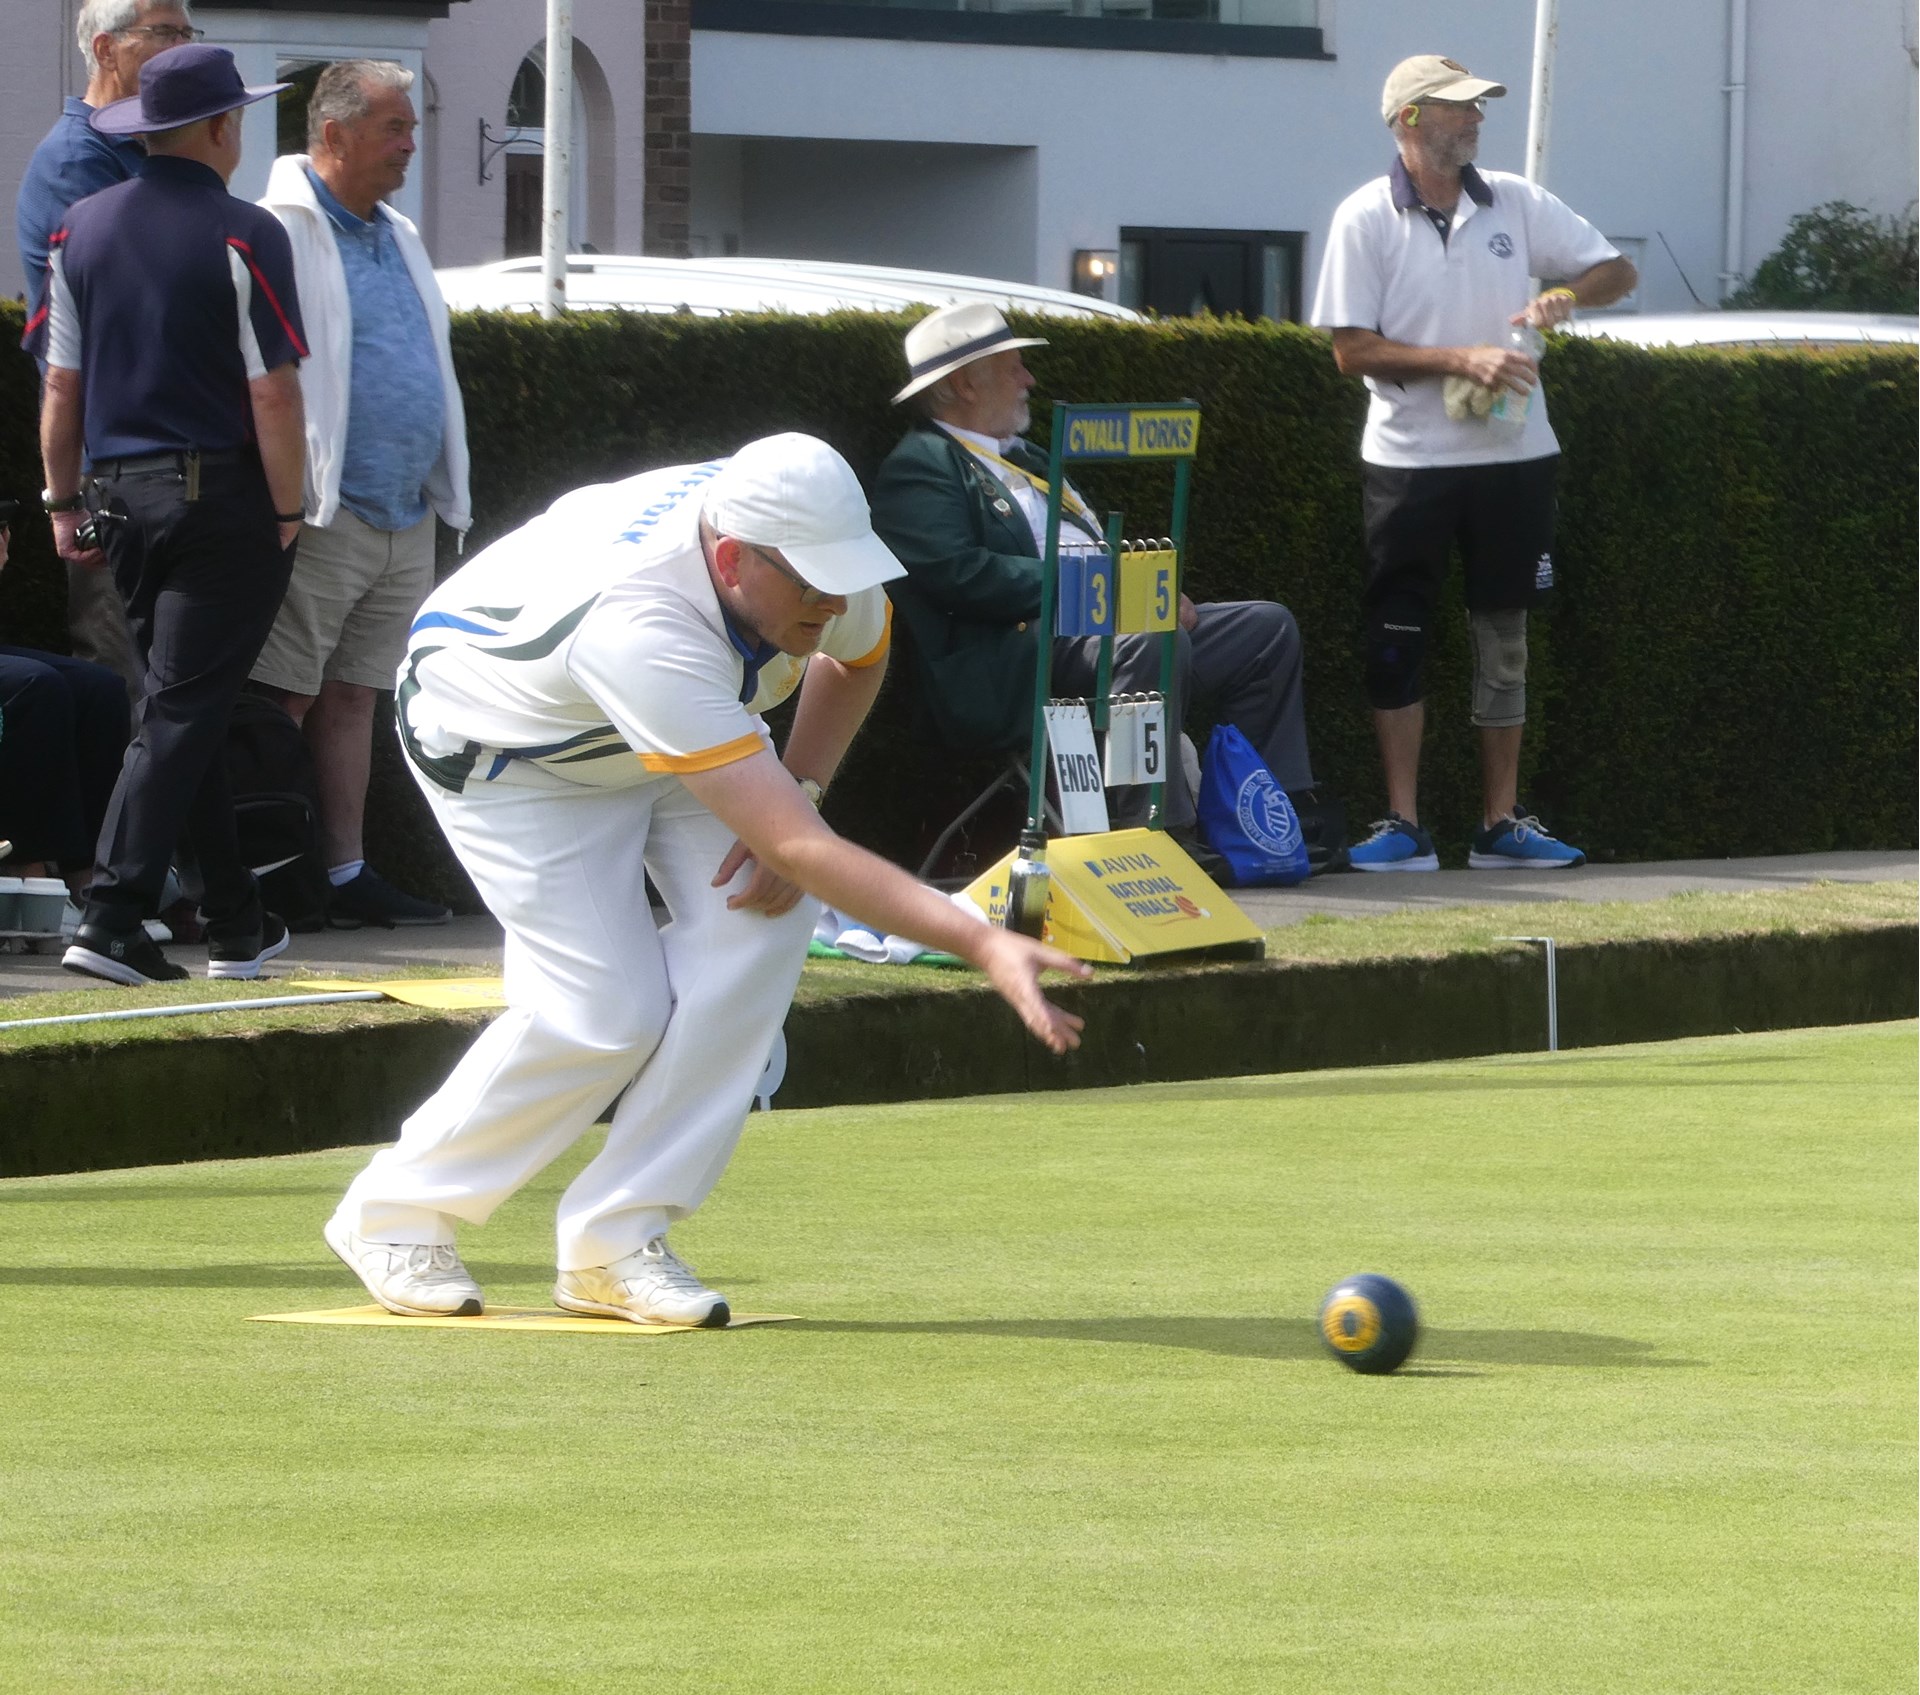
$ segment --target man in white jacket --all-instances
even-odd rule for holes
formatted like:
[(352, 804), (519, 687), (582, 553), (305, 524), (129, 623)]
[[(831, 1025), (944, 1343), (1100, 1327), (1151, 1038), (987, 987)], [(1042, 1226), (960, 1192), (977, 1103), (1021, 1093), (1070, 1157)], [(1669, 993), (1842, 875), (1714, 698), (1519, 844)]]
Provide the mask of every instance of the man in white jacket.
[(376, 695), (392, 686), (414, 614), (433, 586), (436, 517), (463, 533), (471, 523), (464, 411), (452, 364), (446, 308), (415, 225), (382, 202), (402, 184), (415, 148), (411, 71), (390, 62), (351, 59), (329, 65), (319, 79), (308, 109), (308, 154), (277, 158), (262, 203), (288, 229), (312, 352), (300, 371), (306, 414), (306, 524), (286, 600), (253, 673), (303, 727), (316, 761), (322, 845), (331, 885), (329, 921), (340, 926), (444, 923), (448, 909), (395, 888), (365, 863), (362, 833)]

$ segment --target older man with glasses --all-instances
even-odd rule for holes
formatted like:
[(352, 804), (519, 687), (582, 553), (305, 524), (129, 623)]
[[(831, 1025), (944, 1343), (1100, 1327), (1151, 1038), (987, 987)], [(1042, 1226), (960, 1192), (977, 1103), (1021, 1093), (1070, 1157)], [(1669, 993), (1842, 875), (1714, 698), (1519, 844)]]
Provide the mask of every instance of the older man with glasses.
[(1461, 550), (1473, 660), (1472, 715), (1481, 743), (1483, 814), (1467, 857), (1473, 869), (1563, 869), (1584, 863), (1584, 853), (1558, 840), (1518, 804), (1519, 755), (1526, 711), (1527, 613), (1553, 590), (1554, 484), (1559, 452), (1539, 386), (1538, 331), (1567, 321), (1577, 306), (1606, 306), (1635, 286), (1635, 270), (1590, 223), (1524, 176), (1475, 168), (1485, 104), (1507, 90), (1441, 55), (1418, 55), (1395, 66), (1385, 82), (1381, 110), (1399, 152), (1389, 172), (1350, 195), (1334, 213), (1311, 322), (1331, 331), (1337, 369), (1365, 379), (1371, 398), (1361, 449), (1368, 572), (1365, 590), (1365, 681), (1386, 778), (1388, 812), (1349, 856), (1356, 871), (1435, 871), (1439, 855), (1418, 818), (1417, 778), (1424, 725), (1424, 661), (1454, 545)]
[[(135, 137), (107, 135), (90, 127), (92, 112), (138, 93), (141, 67), (162, 50), (199, 39), (204, 33), (192, 25), (186, 0), (86, 0), (77, 13), (76, 36), (89, 73), (84, 94), (65, 98), (59, 118), (35, 150), (20, 184), (16, 206), (16, 229), (31, 323), (45, 307), (49, 242), (74, 202), (135, 175), (146, 154)], [(119, 672), (131, 695), (139, 694), (143, 673), (112, 574), (68, 564), (69, 629), (74, 652)]]

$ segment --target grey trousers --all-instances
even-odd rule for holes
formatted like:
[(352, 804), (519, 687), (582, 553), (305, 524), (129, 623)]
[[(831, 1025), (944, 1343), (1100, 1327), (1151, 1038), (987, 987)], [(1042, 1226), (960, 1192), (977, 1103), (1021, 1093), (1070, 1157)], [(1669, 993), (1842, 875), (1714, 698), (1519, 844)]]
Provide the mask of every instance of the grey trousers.
[[(1215, 722), (1230, 722), (1244, 734), (1285, 791), (1314, 787), (1306, 734), (1300, 632), (1291, 612), (1279, 603), (1254, 601), (1199, 604), (1196, 629), (1176, 633), (1173, 698), (1169, 711), (1169, 740), (1176, 738), (1190, 705), (1199, 707)], [(1127, 635), (1114, 642), (1113, 693), (1147, 693), (1160, 688), (1160, 637)], [(1055, 641), (1050, 692), (1057, 697), (1089, 696), (1096, 687), (1099, 642), (1092, 638), (1067, 638)], [(1169, 760), (1165, 821), (1170, 827), (1191, 824), (1196, 816), (1194, 798), (1177, 755)], [(1109, 812), (1115, 828), (1145, 823), (1150, 791), (1142, 785), (1108, 791)]]

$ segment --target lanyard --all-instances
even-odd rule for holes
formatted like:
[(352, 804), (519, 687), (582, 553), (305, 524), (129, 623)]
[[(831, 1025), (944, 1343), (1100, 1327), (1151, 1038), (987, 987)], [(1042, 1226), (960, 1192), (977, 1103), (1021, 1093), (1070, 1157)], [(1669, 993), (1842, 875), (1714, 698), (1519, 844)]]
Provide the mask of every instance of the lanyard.
[[(1063, 481), (1061, 492), (1063, 509), (1085, 532), (1096, 540), (1104, 540), (1102, 530), (1090, 510), (1070, 486)], [(1023, 479), (1044, 497), (1051, 494), (1051, 485), (1046, 479), (992, 451), (980, 448), (968, 443), (967, 447), (977, 458), (989, 461)], [(1039, 537), (1041, 544), (1045, 546), (1045, 537)]]

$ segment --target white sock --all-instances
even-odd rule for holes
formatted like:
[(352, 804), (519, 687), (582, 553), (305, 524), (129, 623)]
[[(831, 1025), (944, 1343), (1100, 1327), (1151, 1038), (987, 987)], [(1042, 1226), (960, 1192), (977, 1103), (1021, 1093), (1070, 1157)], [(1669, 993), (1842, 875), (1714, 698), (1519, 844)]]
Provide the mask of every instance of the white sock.
[(331, 887), (340, 887), (350, 882), (360, 874), (366, 863), (363, 858), (353, 860), (341, 865), (329, 868), (328, 876)]

